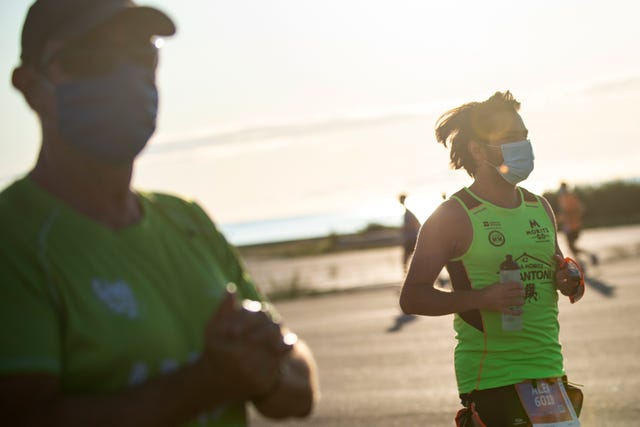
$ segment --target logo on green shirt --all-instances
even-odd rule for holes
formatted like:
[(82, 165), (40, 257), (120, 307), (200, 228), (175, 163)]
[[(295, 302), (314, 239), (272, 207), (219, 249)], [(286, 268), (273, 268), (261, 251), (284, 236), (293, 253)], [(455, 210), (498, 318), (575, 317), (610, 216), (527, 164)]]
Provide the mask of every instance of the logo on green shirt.
[(500, 231), (494, 230), (489, 233), (488, 238), (491, 245), (498, 247), (504, 245), (505, 241), (505, 237)]
[(120, 315), (126, 316), (132, 319), (138, 317), (138, 305), (134, 295), (131, 289), (127, 283), (121, 280), (114, 282), (110, 282), (100, 279), (93, 279), (91, 283), (93, 289), (96, 296), (113, 312)]

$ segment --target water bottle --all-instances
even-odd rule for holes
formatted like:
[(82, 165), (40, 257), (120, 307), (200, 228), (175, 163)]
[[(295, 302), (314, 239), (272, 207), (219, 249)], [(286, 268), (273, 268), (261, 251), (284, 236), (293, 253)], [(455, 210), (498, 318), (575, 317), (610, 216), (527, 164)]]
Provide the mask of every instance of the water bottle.
[[(513, 260), (512, 255), (508, 254), (500, 266), (500, 281), (502, 282), (513, 281), (521, 284), (520, 269), (517, 263)], [(503, 331), (517, 331), (522, 330), (522, 315), (511, 315), (502, 313), (502, 327)], [(523, 308), (514, 306), (512, 309), (516, 310), (520, 310)]]

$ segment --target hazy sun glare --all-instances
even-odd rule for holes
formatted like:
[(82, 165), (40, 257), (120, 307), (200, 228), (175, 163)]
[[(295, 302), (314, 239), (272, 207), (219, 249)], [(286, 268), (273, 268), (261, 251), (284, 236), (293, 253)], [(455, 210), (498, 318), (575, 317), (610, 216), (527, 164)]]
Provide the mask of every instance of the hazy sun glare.
[[(144, 3), (156, 5), (171, 15), (179, 26), (177, 36), (163, 40), (158, 79), (161, 100), (158, 130), (136, 167), (134, 183), (141, 188), (174, 192), (199, 200), (221, 223), (232, 223), (336, 212), (375, 213), (377, 217), (399, 213), (396, 196), (401, 190), (409, 193), (408, 203), (423, 221), (437, 204), (443, 191), (449, 195), (471, 181), (464, 172), (448, 170), (448, 151), (434, 143), (433, 127), (438, 114), (463, 102), (485, 99), (497, 90), (510, 89), (522, 104), (522, 113), (536, 153), (536, 169), (523, 186), (537, 192), (555, 188), (560, 180), (579, 183), (638, 176), (636, 163), (640, 155), (640, 121), (636, 119), (640, 88), (640, 56), (635, 54), (640, 34), (637, 2), (572, 0), (560, 2), (464, 1), (451, 2), (397, 1), (345, 1), (301, 2), (297, 0), (277, 0), (266, 2), (193, 0), (185, 3), (158, 0)], [(0, 112), (5, 119), (0, 147), (0, 178), (5, 184), (30, 168), (38, 150), (39, 128), (20, 96), (6, 85), (0, 87)], [(2, 40), (14, 40), (0, 55), (6, 83), (18, 57), (19, 33), (29, 1), (3, 2), (1, 18)]]

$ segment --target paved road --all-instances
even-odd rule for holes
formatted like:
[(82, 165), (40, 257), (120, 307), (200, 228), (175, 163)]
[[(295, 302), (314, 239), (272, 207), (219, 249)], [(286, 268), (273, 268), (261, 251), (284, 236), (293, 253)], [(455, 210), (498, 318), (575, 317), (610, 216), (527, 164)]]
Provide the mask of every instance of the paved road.
[[(459, 406), (456, 392), (453, 365), (454, 334), (452, 328), (452, 317), (420, 318), (398, 325), (397, 289), (387, 287), (317, 297), (279, 303), (277, 307), (291, 328), (307, 341), (314, 351), (320, 370), (322, 397), (312, 417), (306, 420), (293, 420), (283, 424), (291, 426), (453, 426), (453, 417)], [(636, 426), (640, 418), (640, 268), (637, 258), (606, 263), (590, 270), (591, 278), (585, 298), (574, 306), (563, 297), (560, 303), (561, 340), (563, 344), (566, 370), (571, 380), (584, 385), (585, 405), (581, 419), (583, 426)], [(252, 426), (268, 426), (283, 425), (270, 422), (252, 412)]]

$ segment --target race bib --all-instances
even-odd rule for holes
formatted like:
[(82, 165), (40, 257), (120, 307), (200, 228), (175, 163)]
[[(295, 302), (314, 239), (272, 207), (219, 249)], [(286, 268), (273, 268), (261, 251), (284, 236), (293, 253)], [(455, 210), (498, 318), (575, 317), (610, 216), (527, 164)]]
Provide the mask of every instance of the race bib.
[(534, 382), (529, 381), (517, 384), (515, 386), (521, 402), (534, 427), (542, 426), (547, 427), (579, 427), (580, 423), (561, 380), (538, 380)]

